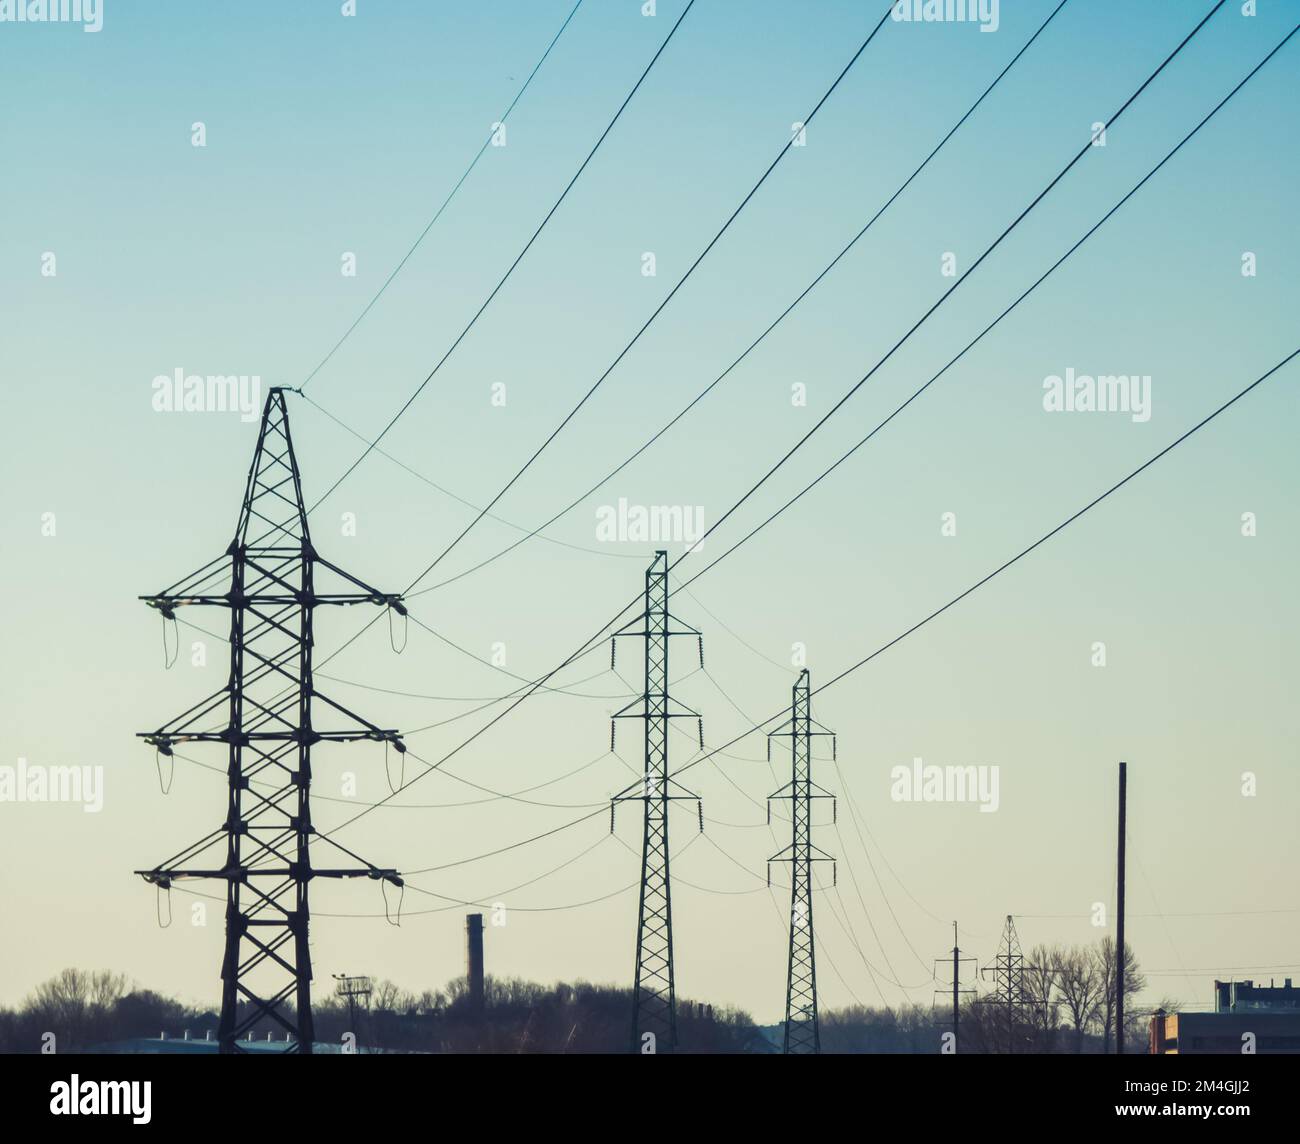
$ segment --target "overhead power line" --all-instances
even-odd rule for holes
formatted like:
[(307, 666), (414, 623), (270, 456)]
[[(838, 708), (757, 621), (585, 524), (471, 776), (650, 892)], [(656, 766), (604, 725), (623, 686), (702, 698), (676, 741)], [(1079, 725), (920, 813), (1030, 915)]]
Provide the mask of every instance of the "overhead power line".
[[(1095, 133), (1058, 173), (1002, 231), (999, 235), (895, 343), (864, 376), (849, 389), (815, 424), (705, 532), (703, 540), (723, 524), (838, 412), (893, 356), (912, 336), (966, 281), (1036, 207), (1094, 147)], [(1147, 78), (1105, 122), (1108, 129), (1112, 127), (1147, 88), (1179, 54), (1227, 0), (1217, 0), (1214, 6), (1165, 58)]]
[[(888, 358), (951, 294), (1033, 208), (1064, 176), (1091, 147), (1091, 139), (1017, 217), (954, 285), (939, 298), (873, 369), (846, 394), (821, 421), (792, 447), (779, 462), (712, 526), (703, 534), (706, 539), (769, 477), (805, 443), (816, 429), (837, 412), (853, 394)], [(558, 665), (536, 680), (507, 707), (445, 754), (437, 765), (441, 765), (467, 747), (494, 725), (512, 712), (557, 673), (588, 653), (605, 637), (642, 598), (639, 593), (627, 603), (613, 619), (609, 621)], [(1205, 24), (1223, 5), (1226, 0), (1219, 0), (1214, 6), (1166, 57), (1108, 121), (1112, 125), (1182, 50)], [(368, 812), (364, 810), (336, 828), (331, 834), (342, 829)], [(745, 733), (722, 746), (729, 747), (750, 732)], [(691, 766), (711, 756), (714, 752), (686, 765)], [(688, 586), (698, 574), (687, 581)], [(689, 551), (682, 559), (690, 558)], [(829, 683), (817, 689), (823, 690)], [(417, 776), (413, 782), (424, 776)]]
[[(1248, 394), (1300, 355), (1300, 346), (1195, 424), (1156, 454), (1056, 526), (966, 589), (888, 642), (839, 673), (814, 691), (815, 695), (833, 686), (878, 657), (938, 617), (1044, 544), (1165, 456)], [(675, 771), (674, 776), (704, 761), (724, 748), (732, 746), (754, 732), (782, 717), (777, 712), (757, 726), (743, 732)]]
[[(791, 457), (809, 438), (813, 433), (841, 408), (844, 404), (865, 382), (888, 358), (926, 319), (931, 314), (947, 299), (960, 283), (966, 279), (972, 271), (992, 250), (1025, 216), (1033, 207), (1064, 175), (1078, 161), (1091, 145), (1091, 141), (1084, 147), (1056, 177), (1018, 217), (984, 253), (976, 263), (961, 276), (957, 283), (940, 297), (913, 327), (911, 331), (903, 337), (885, 357), (839, 401), (833, 409), (819, 421), (817, 425), (800, 439), (790, 451), (774, 466), (746, 493), (744, 497), (729, 509), (720, 520), (714, 523), (704, 535), (705, 539), (714, 532), (726, 518), (730, 516), (743, 501), (753, 494), (761, 484), (765, 481)], [(547, 683), (550, 678), (583, 656), (590, 653), (598, 643), (638, 602), (639, 596), (629, 601), (614, 618), (607, 622), (604, 626), (573, 653), (548, 673), (538, 678), (531, 687), (523, 691), (513, 703), (493, 719), (479, 729), (469, 738), (453, 749), (453, 754), (462, 749), (493, 725), (501, 718), (513, 711), (522, 701), (528, 698)], [(1223, 4), (1225, 0), (1220, 0), (1215, 5), (1159, 65), (1155, 70), (1131, 96), (1125, 102), (1117, 113), (1110, 118), (1109, 122), (1112, 126), (1126, 108), (1131, 105), (1145, 89), (1179, 53)], [(322, 661), (322, 665), (328, 662), (344, 650), (379, 619), (375, 617), (365, 625), (353, 636)], [(721, 558), (725, 558), (729, 553), (724, 553), (722, 557), (715, 561), (689, 580), (682, 586), (687, 586), (705, 572), (717, 564)], [(1259, 66), (1263, 65), (1291, 37), (1287, 36)], [(1233, 94), (1259, 70), (1257, 66), (1227, 98)], [(749, 533), (750, 537), (770, 521), (765, 521)], [(795, 498), (770, 518), (772, 519), (796, 500), (799, 496)], [(411, 589), (419, 579), (406, 589), (408, 594)], [(864, 444), (871, 434), (858, 445)], [(1210, 118), (1218, 108), (1205, 118)], [(747, 535), (741, 543), (749, 539)], [(689, 552), (683, 559), (689, 558)], [(1037, 283), (1035, 283), (1031, 290), (1036, 287)], [(907, 403), (896, 412), (900, 411)], [(1085, 235), (1085, 240), (1089, 236)], [(846, 459), (842, 457), (841, 461)]]
[[(715, 378), (657, 431), (597, 482), (543, 522), (530, 530), (507, 546), (459, 573), (410, 594), (416, 596), (435, 591), (470, 575), (499, 559), (534, 537), (552, 540), (544, 531), (571, 511), (609, 482), (661, 439), (743, 363), (816, 288), (849, 253), (938, 154), (947, 143), (968, 120), (1047, 27), (1069, 0), (1061, 0), (1033, 34), (922, 161), (835, 256), (758, 336)], [(425, 571), (424, 576), (436, 565), (436, 561)]]
[[(388, 460), (424, 484), (476, 513), (482, 511), (482, 506), (471, 501), (429, 477), (383, 448), (375, 447), (374, 452)], [(585, 554), (599, 556), (609, 559), (644, 559), (641, 553), (612, 552), (607, 549), (598, 549), (548, 536), (540, 537), (551, 544)], [(303, 391), (299, 395), (328, 419), (364, 444), (371, 445), (370, 439)], [(487, 518), (517, 532), (527, 534), (529, 529), (494, 513), (486, 513)]]
[[(435, 568), (507, 493), (574, 418), (646, 332), (716, 245), (795, 144), (796, 135), (792, 135), (708, 243), (603, 372), (524, 463), (468, 525), (457, 535), (413, 582), (412, 588)], [(886, 11), (809, 113), (802, 119), (803, 129), (807, 128), (859, 59), (888, 19), (892, 4)]]
[(706, 566), (683, 583), (683, 589), (725, 559), (799, 500), (852, 456), (959, 361), (1066, 261), (1116, 213), (1202, 129), (1281, 49), (1300, 29), (1298, 24), (1226, 95), (1137, 183), (1037, 279), (937, 372), (868, 433), (807, 485)]
[[(422, 231), (367, 304), (322, 359), (299, 385), (303, 390), (336, 353), (371, 311), (441, 217), (489, 147), (495, 134), (495, 129), (489, 132), (480, 148)], [(584, 0), (576, 0), (576, 2), (498, 121), (504, 125), (581, 6)]]
[(688, 0), (687, 5), (570, 180), (506, 271), (449, 347), (412, 394), (379, 434), (311, 507), (312, 512), (334, 492), (369, 455), (420, 395), (470, 331), (498, 294), (566, 198), (608, 136), (693, 7), (696, 0)]

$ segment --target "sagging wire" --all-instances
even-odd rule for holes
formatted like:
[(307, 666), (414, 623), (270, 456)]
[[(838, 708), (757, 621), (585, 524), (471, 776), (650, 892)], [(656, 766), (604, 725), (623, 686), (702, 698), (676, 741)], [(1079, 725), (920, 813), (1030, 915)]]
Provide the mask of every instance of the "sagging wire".
[(155, 744), (155, 758), (161, 793), (165, 796), (169, 795), (174, 783), (175, 767), (175, 756), (169, 748), (165, 753), (170, 761), (170, 770), (168, 778), (164, 781), (161, 759), (164, 753), (159, 745)]
[[(179, 633), (177, 620), (174, 614), (170, 615), (163, 613), (161, 617), (162, 621), (162, 637), (164, 656), (164, 664), (165, 670), (170, 670), (175, 664), (179, 656)], [(174, 650), (168, 651), (168, 623), (170, 619), (175, 638), (174, 643)]]
[[(390, 645), (394, 653), (399, 655), (403, 653), (409, 639), (409, 613), (399, 604), (391, 603), (387, 610)], [(401, 646), (397, 646), (394, 627), (393, 615), (396, 610), (403, 617), (403, 634)]]
[(399, 894), (395, 915), (390, 910), (387, 886), (389, 880), (386, 878), (381, 881), (381, 893), (384, 905), (384, 914), (386, 922), (400, 929), (401, 921), (401, 913), (405, 892), (405, 882), (399, 879), (397, 883)]
[[(160, 929), (170, 928), (173, 918), (170, 891), (170, 881), (166, 884), (156, 883), (156, 914), (158, 925)], [(163, 913), (162, 904), (165, 896), (167, 906), (165, 923), (163, 919)]]
[(390, 746), (392, 741), (385, 738), (385, 774), (391, 793), (395, 794), (405, 786), (406, 750), (399, 750), (399, 755), (401, 762), (399, 774), (399, 782), (396, 787), (392, 782), (390, 768)]

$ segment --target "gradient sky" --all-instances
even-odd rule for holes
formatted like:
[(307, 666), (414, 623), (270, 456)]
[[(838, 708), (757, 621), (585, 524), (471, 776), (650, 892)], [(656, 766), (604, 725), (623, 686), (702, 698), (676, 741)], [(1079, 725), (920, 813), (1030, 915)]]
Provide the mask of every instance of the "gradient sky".
[[(158, 618), (136, 600), (217, 556), (230, 541), (257, 427), (226, 413), (154, 413), (151, 380), (160, 373), (257, 374), (265, 385), (300, 385), (419, 235), (572, 7), (572, 0), (388, 3), (207, 4), (105, 1), (104, 29), (1, 24), (0, 278), (4, 558), (3, 761), (104, 767), (105, 808), (2, 804), (5, 1002), (67, 965), (123, 970), (148, 987), (215, 1004), (222, 937), (218, 907), (196, 928), (178, 891), (170, 930), (156, 928), (154, 890), (132, 876), (220, 823), (223, 776), (180, 761), (168, 797), (136, 732), (159, 726), (225, 681), (224, 645), (209, 639), (207, 666), (163, 665)], [(821, 813), (816, 842), (842, 861), (816, 908), (823, 1004), (931, 1002), (955, 917), (964, 948), (986, 965), (1009, 912), (1024, 943), (1097, 941), (1091, 903), (1113, 899), (1115, 763), (1130, 761), (1130, 939), (1158, 995), (1208, 1006), (1214, 976), (1285, 977), (1300, 935), (1295, 889), (1297, 777), (1297, 370), (1293, 364), (1054, 541), (815, 701), (816, 716), (839, 733), (837, 766), (820, 760), (816, 778), (842, 795), (836, 827)], [(707, 666), (679, 686), (717, 746), (789, 703), (791, 644), (805, 642), (815, 685), (884, 644), (1052, 527), (1297, 347), (1300, 39), (1294, 40), (1063, 268), (852, 461), (673, 604), (706, 638)], [(913, 186), (767, 342), (658, 445), (538, 539), (411, 607), (464, 653), (416, 628), (397, 657), (381, 622), (324, 669), (318, 686), (381, 725), (411, 728), (464, 716), (409, 738), (413, 751), (437, 760), (492, 712), (467, 713), (518, 682), (483, 662), (502, 641), (510, 673), (529, 678), (560, 662), (639, 588), (649, 547), (596, 541), (596, 508), (616, 502), (700, 505), (711, 524), (943, 293), (942, 253), (968, 267), (1210, 8), (1209, 1), (1073, 0)], [(757, 179), (881, 15), (880, 3), (699, 0), (634, 100), (504, 290), (382, 446), (421, 475), (477, 505), (489, 499), (608, 365)], [(1041, 23), (1051, 4), (1007, 0), (994, 35), (969, 24), (886, 24), (810, 127), (658, 321), (497, 511), (531, 528), (597, 480), (726, 366), (865, 223)], [(377, 434), (442, 354), (550, 207), (680, 12), (678, 0), (643, 18), (638, 0), (586, 0), (491, 149), (372, 313), (307, 387), (312, 399), (361, 434)], [(838, 415), (705, 546), (719, 553), (895, 408), (1130, 189), (1300, 19), (1300, 2), (1261, 0), (1254, 18), (1227, 4), (1084, 160)], [(609, 755), (607, 717), (637, 685), (631, 647), (612, 676), (603, 647), (557, 677), (576, 693), (539, 695), (340, 840), (377, 864), (411, 870), (454, 863), (550, 830), (602, 805), (641, 765), (632, 724)], [(785, 897), (765, 887), (764, 859), (786, 842), (766, 826), (762, 798), (785, 781), (753, 734), (684, 779), (706, 800), (703, 839), (688, 805), (673, 812), (678, 993), (779, 1019), (785, 989)], [(639, 844), (635, 807), (623, 808), (614, 839), (603, 814), (524, 848), (410, 878), (446, 898), (507, 904), (508, 924), (486, 932), (489, 973), (628, 983), (633, 962)], [(400, 590), (472, 519), (469, 508), (374, 454), (312, 516), (319, 551), (373, 584)], [(463, 906), (409, 892), (400, 929), (372, 916), (383, 909), (376, 887), (316, 884), (315, 974), (368, 973), (420, 991), (462, 973)], [(889, 771), (912, 761), (1000, 767), (1001, 809), (891, 802)], [(1065, 371), (1151, 375), (1153, 416), (1044, 413), (1042, 379)], [(358, 440), (299, 397), (289, 402), (309, 502), (357, 456)], [(381, 751), (361, 745), (318, 752), (316, 793), (334, 798), (351, 770), (366, 802), (389, 794)], [(486, 520), (439, 566), (435, 581), (476, 564), (519, 534)], [(319, 660), (371, 617), (323, 609), (317, 620)], [(320, 800), (315, 822), (326, 830), (357, 808)], [(194, 609), (183, 618), (221, 631), (225, 613)], [(518, 801), (490, 798), (556, 779), (591, 765)], [(674, 766), (695, 751), (676, 736)]]

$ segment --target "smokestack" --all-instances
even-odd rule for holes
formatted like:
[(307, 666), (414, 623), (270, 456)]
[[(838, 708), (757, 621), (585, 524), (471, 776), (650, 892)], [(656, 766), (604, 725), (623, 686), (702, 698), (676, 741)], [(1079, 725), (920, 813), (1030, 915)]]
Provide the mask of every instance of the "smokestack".
[(483, 937), (483, 916), (480, 912), (466, 915), (466, 967), (469, 995), (474, 1009), (481, 1009), (484, 1001), (484, 960)]

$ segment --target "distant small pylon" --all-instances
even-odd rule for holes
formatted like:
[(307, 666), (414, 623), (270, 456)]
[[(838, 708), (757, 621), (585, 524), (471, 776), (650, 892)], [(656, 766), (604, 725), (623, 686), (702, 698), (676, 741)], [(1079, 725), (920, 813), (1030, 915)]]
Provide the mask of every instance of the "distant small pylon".
[(1024, 1039), (1016, 1030), (1023, 1023), (1022, 1014), (1025, 1009), (1036, 1007), (1039, 1003), (1025, 983), (1025, 970), (1036, 967), (1027, 967), (1012, 915), (1007, 915), (998, 953), (993, 964), (983, 971), (986, 977), (991, 975), (994, 983), (994, 995), (981, 1003), (991, 1007), (995, 1020), (1004, 1023), (1005, 1051), (1011, 1053), (1016, 1051), (1017, 1042)]
[(769, 759), (772, 740), (789, 738), (792, 764), (792, 780), (768, 798), (791, 800), (792, 843), (767, 861), (789, 862), (791, 871), (791, 901), (786, 1010), (783, 1044), (784, 1054), (816, 1054), (820, 1052), (813, 919), (813, 863), (835, 860), (812, 844), (811, 806), (814, 799), (830, 798), (834, 807), (834, 796), (812, 782), (812, 738), (834, 735), (811, 718), (810, 672), (804, 668), (792, 688), (791, 719), (768, 734)]

